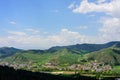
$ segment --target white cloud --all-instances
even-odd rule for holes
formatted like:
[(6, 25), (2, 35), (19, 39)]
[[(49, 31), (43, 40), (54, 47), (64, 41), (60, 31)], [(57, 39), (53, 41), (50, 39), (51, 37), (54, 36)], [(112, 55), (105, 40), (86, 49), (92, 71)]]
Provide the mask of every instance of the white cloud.
[(103, 20), (102, 18), (103, 27), (99, 29), (101, 37), (103, 37), (106, 41), (113, 40), (120, 40), (120, 19), (118, 18), (104, 18)]
[(106, 2), (106, 0), (98, 0), (98, 3), (102, 3)]
[(53, 10), (50, 12), (56, 13), (60, 12), (60, 11), (56, 9), (57, 10)]
[(78, 29), (87, 29), (89, 27), (85, 26), (82, 26), (78, 27)]
[[(93, 2), (89, 2), (88, 0), (82, 0), (79, 6), (77, 7), (72, 8), (72, 10), (74, 13), (78, 13), (85, 14), (90, 13), (92, 14), (93, 12), (97, 12), (97, 14), (100, 12), (106, 13), (104, 14), (111, 16), (109, 17), (105, 17), (105, 16), (100, 18), (101, 23), (103, 26), (102, 25), (98, 32), (98, 35), (89, 37), (89, 40), (87, 36), (87, 40), (91, 41), (92, 40), (92, 42), (105, 42), (117, 40), (120, 40), (120, 9), (119, 11), (120, 5), (120, 0), (110, 0), (112, 1), (104, 0), (97, 0), (97, 3)], [(92, 37), (93, 39), (91, 39)], [(75, 4), (74, 5), (75, 7)]]
[[(120, 40), (118, 37), (120, 35), (117, 35), (117, 37), (113, 37), (114, 35), (110, 35), (114, 33), (115, 34), (116, 34), (115, 30), (112, 31), (113, 33), (109, 33), (109, 31), (107, 31), (108, 29), (106, 26), (108, 24), (111, 22), (117, 23), (116, 22), (119, 20), (115, 19), (113, 20), (109, 20), (111, 21), (103, 20), (107, 22), (106, 23), (105, 25), (104, 23), (105, 27), (101, 28), (100, 31), (101, 34), (97, 36), (91, 36), (81, 35), (79, 32), (71, 31), (67, 29), (61, 29), (61, 31), (59, 31), (59, 33), (52, 35), (42, 36), (44, 35), (34, 35), (28, 34), (24, 32), (14, 31), (9, 32), (11, 35), (4, 37), (0, 37), (0, 41), (3, 43), (0, 43), (1, 46), (11, 46), (19, 48), (28, 49), (47, 49), (53, 46), (59, 46), (72, 45), (80, 43), (100, 43), (107, 42), (109, 37), (113, 36), (112, 37), (112, 40), (114, 38), (115, 40), (118, 39)], [(117, 26), (120, 24), (117, 24), (116, 27), (116, 29), (120, 28)], [(111, 28), (110, 30), (114, 28), (110, 27)], [(106, 34), (108, 34), (107, 36), (106, 38)], [(118, 32), (119, 34), (119, 31)]]
[(75, 3), (77, 2), (75, 2), (71, 3), (68, 7), (70, 9), (76, 8), (75, 7)]
[(16, 23), (15, 21), (10, 21), (9, 23), (13, 25), (17, 24)]
[[(0, 41), (3, 43), (0, 43), (0, 45), (7, 46), (8, 46), (12, 45), (13, 47), (26, 48), (24, 49), (29, 48), (27, 49), (31, 48), (44, 49), (49, 48), (53, 46), (62, 46), (75, 44), (82, 43), (101, 43), (116, 40), (120, 40), (120, 10), (119, 12), (120, 4), (120, 0), (112, 0), (109, 2), (106, 1), (108, 0), (97, 0), (98, 3), (88, 2), (88, 0), (82, 0), (81, 5), (77, 7), (74, 2), (67, 8), (72, 9), (73, 9), (73, 12), (76, 13), (80, 13), (84, 14), (92, 12), (103, 12), (112, 17), (102, 17), (102, 20), (100, 17), (100, 20), (103, 26), (102, 25), (98, 32), (98, 35), (94, 36), (81, 35), (79, 32), (71, 31), (67, 29), (61, 29), (58, 33), (53, 35), (49, 35), (43, 36), (42, 34), (38, 34), (39, 32), (38, 30), (32, 29), (26, 29), (26, 33), (25, 31), (11, 31), (7, 32), (11, 35), (4, 37), (0, 37)], [(87, 29), (87, 26), (81, 26), (78, 28), (83, 29)], [(29, 33), (29, 32), (34, 33), (34, 35)], [(92, 13), (91, 14), (92, 16)]]
[(20, 36), (26, 36), (27, 34), (25, 32), (15, 31), (8, 31), (9, 34)]
[(39, 34), (37, 33), (41, 32), (35, 29), (30, 28), (25, 30), (34, 34)]
[(67, 29), (62, 29), (59, 35), (59, 36), (67, 41), (66, 43), (71, 44), (75, 44), (83, 42), (84, 39), (85, 41), (85, 36), (80, 34), (81, 33), (70, 31)]
[[(98, 0), (99, 3), (97, 4), (92, 2), (88, 2), (88, 0), (83, 0), (80, 5), (81, 6), (76, 7), (78, 8), (74, 7), (73, 12), (76, 13), (84, 13), (84, 14), (92, 12), (103, 12), (109, 15), (114, 16), (120, 17), (120, 10), (119, 12), (120, 4), (120, 0), (113, 0), (110, 2), (105, 1), (107, 0), (100, 1), (102, 0)], [(100, 3), (103, 2), (105, 3)]]
[(86, 39), (87, 37), (83, 35), (81, 35), (77, 32), (74, 32), (67, 29), (61, 29), (61, 31), (57, 34), (45, 36), (39, 35), (33, 35), (35, 36), (25, 33), (26, 32), (13, 31), (9, 31), (9, 35), (10, 33), (11, 35), (4, 37), (0, 37), (0, 41), (4, 43), (0, 43), (0, 45), (6, 46), (10, 46), (10, 45), (14, 47), (24, 48), (26, 49), (27, 47), (27, 49), (31, 48), (29, 49), (34, 48), (41, 49), (45, 49), (49, 48), (53, 46), (61, 46), (70, 45), (74, 44), (81, 43), (85, 42), (88, 39)]

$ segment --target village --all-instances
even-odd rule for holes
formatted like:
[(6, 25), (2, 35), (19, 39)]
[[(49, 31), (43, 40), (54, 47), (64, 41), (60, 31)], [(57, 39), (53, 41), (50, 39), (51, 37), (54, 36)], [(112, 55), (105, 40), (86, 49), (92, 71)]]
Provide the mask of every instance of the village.
[(24, 64), (11, 64), (7, 62), (4, 62), (0, 63), (1, 66), (6, 66), (13, 67), (15, 69), (25, 69), (34, 71), (34, 69), (37, 71), (42, 70), (40, 71), (44, 70), (42, 71), (47, 71), (48, 70), (49, 71), (51, 70), (55, 71), (53, 70), (60, 71), (75, 71), (73, 70), (80, 71), (89, 71), (100, 72), (111, 71), (112, 69), (113, 68), (109, 65), (106, 65), (102, 63), (95, 61), (90, 61), (89, 63), (83, 64), (73, 64), (69, 66), (65, 67), (61, 67), (57, 65), (55, 65), (51, 63), (47, 63), (43, 65), (39, 66), (32, 66), (32, 63)]

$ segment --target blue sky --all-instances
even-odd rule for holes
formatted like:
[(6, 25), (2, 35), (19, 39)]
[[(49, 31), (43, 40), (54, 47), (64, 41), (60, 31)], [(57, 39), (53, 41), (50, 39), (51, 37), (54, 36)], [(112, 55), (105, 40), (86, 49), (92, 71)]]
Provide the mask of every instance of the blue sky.
[[(89, 20), (90, 16), (86, 15), (78, 14), (73, 14), (72, 11), (67, 7), (74, 1), (70, 0), (63, 1), (61, 0), (53, 0), (49, 1), (45, 0), (35, 0), (37, 1), (31, 0), (26, 0), (20, 1), (12, 0), (8, 2), (5, 1), (5, 0), (1, 3), (0, 7), (2, 7), (1, 15), (2, 21), (1, 19), (2, 23), (1, 26), (6, 26), (3, 28), (10, 29), (15, 29), (32, 28), (41, 29), (51, 33), (53, 32), (57, 32), (61, 29), (63, 28), (67, 28), (71, 30), (77, 30), (76, 28), (80, 26), (85, 26), (89, 25), (92, 26), (93, 21), (91, 21)], [(9, 21), (12, 21), (18, 23), (15, 25), (11, 25), (10, 26)], [(95, 20), (99, 17), (91, 17), (92, 20)], [(85, 34), (89, 34), (85, 32), (81, 30), (81, 33)], [(92, 33), (89, 35), (94, 35), (97, 33)], [(78, 3), (80, 3), (79, 0)], [(87, 30), (90, 31), (92, 30)], [(54, 29), (51, 29), (52, 28)]]
[(120, 4), (119, 6), (120, 0), (0, 0), (0, 28), (1, 35), (0, 33), (0, 38), (1, 44), (0, 42), (1, 47), (6, 46), (11, 46), (19, 48), (31, 49), (35, 48), (36, 49), (45, 49), (49, 48), (53, 46), (60, 46), (77, 44), (86, 43), (103, 43), (115, 40), (120, 40), (119, 38), (120, 34), (120, 30), (117, 30), (120, 28), (119, 24), (120, 20), (120, 14), (119, 16), (120, 10), (119, 12)]

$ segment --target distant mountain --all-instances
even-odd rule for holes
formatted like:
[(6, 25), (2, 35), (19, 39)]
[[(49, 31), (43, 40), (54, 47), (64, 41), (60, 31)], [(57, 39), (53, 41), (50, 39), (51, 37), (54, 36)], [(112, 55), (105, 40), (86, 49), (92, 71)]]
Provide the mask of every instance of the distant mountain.
[(4, 47), (0, 48), (0, 58), (2, 58), (15, 54), (16, 52), (23, 51), (21, 49), (17, 49), (12, 47)]
[[(65, 48), (64, 49), (60, 49), (56, 51), (51, 53), (52, 52), (47, 51), (49, 52), (45, 51), (42, 51), (42, 54), (41, 51), (35, 51), (37, 50), (33, 51), (35, 50), (30, 51), (32, 50), (24, 51), (23, 51), (8, 57), (2, 60), (2, 62), (17, 63), (17, 64), (24, 63), (28, 63), (30, 60), (32, 63), (36, 63), (40, 65), (47, 63), (51, 63), (57, 65), (67, 65), (65, 64), (69, 65), (79, 62), (79, 60), (82, 56), (79, 51), (72, 51)], [(36, 53), (37, 52), (39, 53)]]
[[(25, 50), (23, 51), (17, 52), (16, 54), (9, 56), (1, 60), (4, 62), (15, 63), (19, 64), (20, 63), (28, 63), (30, 61), (35, 62), (39, 62), (39, 59), (42, 63), (41, 59), (42, 60), (41, 58), (43, 58), (44, 61), (45, 59), (44, 58), (44, 54), (46, 58), (47, 57), (47, 53), (44, 53), (43, 50), (41, 54), (41, 50)], [(43, 55), (42, 56), (42, 54), (43, 54)]]
[(84, 44), (79, 44), (67, 46), (60, 46), (62, 47), (59, 46), (53, 47), (48, 50), (54, 51), (57, 50), (64, 48), (66, 48), (70, 50), (76, 50), (81, 52), (82, 53), (87, 53), (100, 50), (101, 49), (107, 48), (112, 46), (118, 43), (120, 43), (120, 41), (112, 41), (114, 42), (110, 42), (105, 44), (86, 44), (88, 43)]

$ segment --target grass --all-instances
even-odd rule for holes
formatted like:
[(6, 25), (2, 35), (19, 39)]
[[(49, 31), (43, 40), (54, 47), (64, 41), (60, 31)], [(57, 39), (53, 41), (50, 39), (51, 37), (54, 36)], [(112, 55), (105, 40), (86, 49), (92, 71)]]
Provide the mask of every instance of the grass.
[(28, 61), (32, 61), (33, 63), (37, 63), (42, 64), (46, 62), (50, 59), (52, 55), (47, 53), (48, 54), (41, 54), (27, 53), (17, 53), (17, 54), (7, 58), (2, 61), (13, 63), (13, 62), (16, 63), (28, 63)]
[(114, 66), (112, 72), (119, 73), (120, 73), (120, 66)]
[[(90, 53), (85, 55), (84, 58), (90, 60), (96, 60), (100, 62), (104, 62), (104, 63), (113, 65), (120, 64), (120, 54), (118, 53), (120, 50), (116, 49), (117, 48), (109, 47), (111, 48), (106, 48), (101, 50)], [(116, 51), (116, 52), (115, 53), (115, 51)]]

